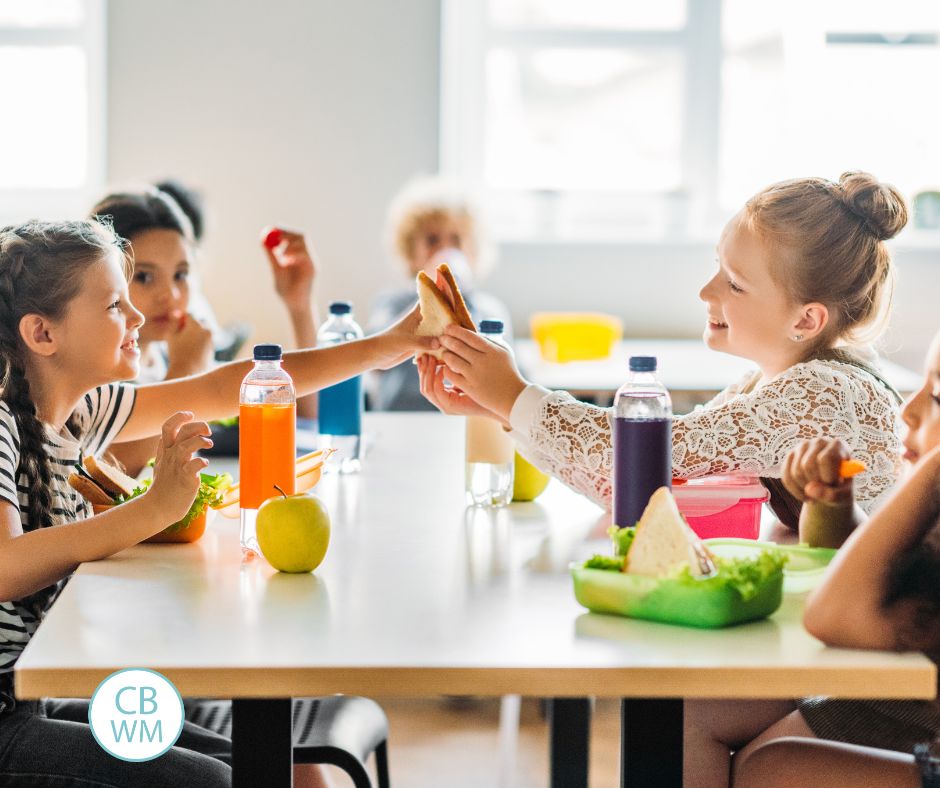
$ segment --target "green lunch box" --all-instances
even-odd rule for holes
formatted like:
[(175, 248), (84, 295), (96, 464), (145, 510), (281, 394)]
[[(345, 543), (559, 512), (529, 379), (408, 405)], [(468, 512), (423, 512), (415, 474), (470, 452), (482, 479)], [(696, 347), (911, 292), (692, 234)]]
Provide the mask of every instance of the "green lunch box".
[[(720, 628), (769, 616), (780, 607), (783, 595), (784, 573), (780, 570), (768, 576), (759, 584), (750, 598), (745, 600), (736, 588), (727, 586), (720, 576), (704, 580), (660, 578), (599, 569), (585, 569), (582, 564), (571, 564), (576, 600), (592, 612), (614, 614), (667, 623), (706, 628)], [(717, 556), (733, 558), (740, 557), (743, 551), (740, 545), (725, 546), (708, 542), (708, 546)], [(755, 554), (766, 545), (753, 543)]]

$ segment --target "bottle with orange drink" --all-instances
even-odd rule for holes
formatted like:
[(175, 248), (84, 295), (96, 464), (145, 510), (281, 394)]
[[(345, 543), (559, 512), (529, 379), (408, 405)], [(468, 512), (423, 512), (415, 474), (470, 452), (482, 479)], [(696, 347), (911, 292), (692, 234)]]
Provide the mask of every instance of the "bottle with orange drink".
[(239, 432), (239, 455), (241, 524), (240, 539), (243, 555), (247, 558), (260, 553), (256, 535), (255, 523), (258, 509), (265, 500), (283, 493), (290, 496), (295, 491), (296, 426), (296, 396), (292, 380), (281, 364), (282, 354), (281, 346), (276, 344), (259, 344), (254, 346), (254, 367), (243, 380), (240, 393)]

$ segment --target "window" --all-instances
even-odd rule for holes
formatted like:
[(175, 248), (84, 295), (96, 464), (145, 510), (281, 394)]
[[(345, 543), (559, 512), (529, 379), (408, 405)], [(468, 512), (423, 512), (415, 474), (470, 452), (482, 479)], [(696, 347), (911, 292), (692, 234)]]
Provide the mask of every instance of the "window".
[(896, 0), (891, 2), (740, 0), (663, 0), (653, 3), (612, 0), (489, 0), (478, 2), (443, 0), (442, 172), (465, 180), (486, 195), (494, 231), (500, 240), (605, 240), (714, 238), (721, 223), (760, 187), (782, 178), (813, 174), (836, 178), (845, 169), (867, 169), (910, 195), (940, 188), (940, 104), (929, 99), (929, 86), (940, 73), (940, 5), (930, 0)]
[(80, 216), (86, 211), (92, 196), (103, 184), (105, 125), (104, 86), (104, 8), (102, 0), (0, 0), (0, 93), (3, 97), (2, 121), (0, 125), (0, 221), (6, 223), (36, 216)]

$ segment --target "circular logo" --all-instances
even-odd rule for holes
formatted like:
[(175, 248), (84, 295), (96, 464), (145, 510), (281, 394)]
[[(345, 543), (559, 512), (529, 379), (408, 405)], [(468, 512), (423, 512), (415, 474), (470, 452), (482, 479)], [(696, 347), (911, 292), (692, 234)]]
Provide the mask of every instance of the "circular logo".
[(136, 762), (152, 760), (165, 753), (178, 739), (183, 727), (184, 713), (182, 698), (172, 683), (161, 674), (151, 670), (130, 668), (115, 672), (102, 681), (91, 698), (88, 717), (92, 733), (101, 747), (110, 754), (122, 760)]

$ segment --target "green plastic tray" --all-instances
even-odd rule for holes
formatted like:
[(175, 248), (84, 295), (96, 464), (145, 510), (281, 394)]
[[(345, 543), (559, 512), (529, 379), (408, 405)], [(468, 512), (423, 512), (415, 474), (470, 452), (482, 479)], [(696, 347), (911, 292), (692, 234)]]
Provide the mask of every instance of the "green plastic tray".
[[(665, 579), (598, 569), (585, 569), (582, 564), (571, 564), (576, 600), (592, 612), (613, 614), (667, 623), (706, 628), (719, 628), (766, 617), (775, 612), (782, 602), (784, 577), (783, 570), (772, 575), (759, 586), (754, 596), (745, 601), (737, 591), (716, 580), (703, 580), (692, 583), (670, 578)], [(708, 546), (718, 555), (735, 558), (744, 554), (742, 546), (712, 544)], [(751, 542), (753, 553), (768, 545)]]
[(722, 554), (731, 557), (747, 555), (761, 549), (774, 548), (788, 555), (788, 561), (784, 568), (784, 592), (789, 593), (801, 593), (811, 590), (820, 579), (837, 551), (833, 548), (816, 548), (805, 545), (778, 545), (773, 543), (731, 538), (717, 538), (704, 541), (710, 550), (720, 550)]

